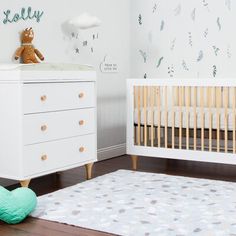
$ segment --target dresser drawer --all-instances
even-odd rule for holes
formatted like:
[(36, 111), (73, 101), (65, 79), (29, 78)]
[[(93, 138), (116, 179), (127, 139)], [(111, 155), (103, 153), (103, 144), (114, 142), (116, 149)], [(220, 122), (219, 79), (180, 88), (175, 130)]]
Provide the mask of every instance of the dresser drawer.
[(24, 115), (23, 120), (23, 135), (24, 145), (37, 143), (76, 136), (94, 133), (96, 133), (95, 127), (95, 123), (96, 117), (94, 108), (88, 108), (86, 109), (73, 110), (65, 111), (33, 114), (29, 115)]
[(61, 168), (68, 168), (73, 165), (79, 165), (87, 163), (92, 162), (96, 160), (96, 135), (87, 135), (85, 136), (81, 136), (76, 138), (72, 138), (58, 141), (48, 142), (34, 145), (24, 146), (23, 153), (23, 175), (28, 176), (37, 174), (45, 172), (51, 173), (55, 172)]
[(23, 113), (26, 114), (36, 113), (43, 112), (56, 111), (73, 109), (84, 108), (95, 107), (95, 86), (94, 82), (77, 82), (73, 83), (45, 83), (23, 84)]

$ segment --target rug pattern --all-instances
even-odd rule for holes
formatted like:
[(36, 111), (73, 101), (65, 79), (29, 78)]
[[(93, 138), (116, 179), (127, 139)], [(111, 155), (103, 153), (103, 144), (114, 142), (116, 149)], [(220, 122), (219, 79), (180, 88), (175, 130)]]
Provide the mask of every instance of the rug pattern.
[(157, 174), (121, 170), (72, 186), (38, 198), (38, 206), (32, 214), (33, 217), (106, 232), (119, 235), (136, 236), (142, 235), (145, 236), (159, 235), (164, 236), (214, 235), (215, 236), (236, 235), (236, 183), (211, 180), (190, 178)]

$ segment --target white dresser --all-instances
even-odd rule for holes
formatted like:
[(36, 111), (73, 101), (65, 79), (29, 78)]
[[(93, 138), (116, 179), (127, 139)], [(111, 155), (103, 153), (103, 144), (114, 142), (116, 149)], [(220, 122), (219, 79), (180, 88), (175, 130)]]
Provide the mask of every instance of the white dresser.
[(36, 64), (34, 65), (27, 65), (6, 67), (0, 68), (0, 177), (10, 179), (19, 180), (22, 186), (28, 186), (30, 179), (47, 174), (85, 165), (87, 172), (87, 178), (91, 178), (92, 165), (97, 159), (96, 108), (96, 74), (92, 67), (69, 64)]

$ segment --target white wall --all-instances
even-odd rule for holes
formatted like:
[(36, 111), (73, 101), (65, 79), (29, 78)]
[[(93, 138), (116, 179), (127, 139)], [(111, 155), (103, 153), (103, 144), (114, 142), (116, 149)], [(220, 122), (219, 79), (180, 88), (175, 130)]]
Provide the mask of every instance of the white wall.
[[(218, 77), (236, 77), (235, 65), (236, 45), (236, 36), (234, 28), (234, 24), (236, 21), (236, 1), (232, 0), (135, 0), (131, 0), (131, 73), (133, 77), (143, 77), (146, 72), (148, 78), (157, 77), (171, 77), (175, 78), (192, 77), (196, 78), (199, 77), (207, 78)], [(146, 53), (147, 59), (145, 64), (139, 49)], [(141, 26), (139, 23), (139, 14), (143, 20)], [(157, 67), (159, 60), (163, 57), (159, 67)], [(215, 50), (219, 49), (216, 56)]]
[[(1, 1), (0, 6), (1, 10), (0, 15), (0, 32), (1, 36), (0, 51), (0, 63), (13, 62), (12, 57), (16, 48), (20, 45), (19, 38), (19, 32), (27, 27), (34, 27), (35, 35), (34, 45), (44, 54), (46, 62), (69, 62), (95, 65), (94, 66), (97, 72), (98, 92), (98, 140), (99, 158), (101, 159), (117, 155), (125, 154), (125, 82), (127, 77), (129, 77), (129, 37), (130, 27), (129, 22), (130, 6), (130, 2), (126, 0), (59, 0), (42, 1), (30, 0), (21, 1), (15, 0), (10, 1)], [(89, 30), (82, 31), (79, 35), (79, 40), (65, 38), (61, 29), (61, 24), (69, 18), (80, 15), (85, 12), (87, 12), (100, 18), (103, 24), (100, 27)], [(19, 12), (22, 7), (32, 6), (32, 10), (43, 10), (44, 13), (39, 24), (33, 20), (23, 21), (10, 24), (3, 24), (4, 15), (3, 11), (9, 9), (13, 12)], [(110, 56), (118, 65), (120, 73), (112, 74), (101, 73), (99, 67), (105, 56), (106, 55)], [(82, 41), (89, 39), (89, 47), (82, 47)], [(95, 40), (91, 40), (92, 35), (99, 33), (99, 38)], [(80, 54), (75, 54), (75, 47), (80, 47)], [(93, 54), (90, 49), (92, 45), (94, 49)], [(0, 183), (4, 184), (2, 180)]]

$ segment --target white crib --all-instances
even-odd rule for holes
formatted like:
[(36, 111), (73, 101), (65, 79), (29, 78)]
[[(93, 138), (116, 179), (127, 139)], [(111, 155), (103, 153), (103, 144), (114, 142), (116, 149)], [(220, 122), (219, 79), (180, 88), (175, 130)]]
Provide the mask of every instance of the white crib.
[(230, 164), (236, 164), (236, 79), (132, 79), (128, 79), (127, 84), (127, 154), (132, 155), (133, 169), (137, 169), (137, 156), (147, 156), (163, 158), (177, 159)]

